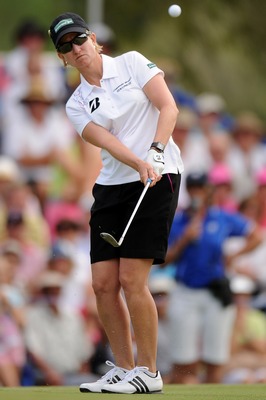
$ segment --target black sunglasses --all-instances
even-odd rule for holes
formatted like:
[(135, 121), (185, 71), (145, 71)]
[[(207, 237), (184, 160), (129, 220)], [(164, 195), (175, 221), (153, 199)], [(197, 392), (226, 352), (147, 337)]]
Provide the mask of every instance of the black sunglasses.
[(70, 41), (58, 45), (57, 49), (59, 53), (65, 54), (71, 51), (73, 47), (73, 44), (80, 46), (85, 43), (88, 39), (88, 35), (86, 34), (82, 34), (75, 37)]

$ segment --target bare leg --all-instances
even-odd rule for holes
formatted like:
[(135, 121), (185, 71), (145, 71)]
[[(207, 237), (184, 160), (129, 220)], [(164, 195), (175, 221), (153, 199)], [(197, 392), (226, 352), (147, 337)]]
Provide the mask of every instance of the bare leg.
[(221, 383), (222, 374), (223, 366), (213, 364), (205, 363), (206, 371), (206, 383)]
[(10, 387), (15, 387), (20, 386), (19, 373), (17, 367), (11, 364), (0, 365), (0, 382), (1, 382), (3, 386)]
[(172, 370), (171, 379), (171, 383), (180, 384), (197, 384), (201, 382), (199, 382), (198, 373), (198, 363), (191, 363), (193, 364), (179, 365), (173, 365)]
[(132, 343), (129, 314), (124, 300), (121, 295), (121, 289), (118, 276), (119, 276), (119, 267), (118, 260), (109, 260), (111, 261), (99, 262), (92, 265), (92, 275), (93, 287), (96, 297), (97, 308), (99, 316), (104, 328), (110, 344), (115, 359), (116, 365), (128, 369), (134, 368), (134, 359), (132, 347)]
[(137, 348), (137, 365), (142, 366), (147, 366), (151, 372), (156, 372), (157, 337), (157, 331), (158, 319), (156, 307), (147, 285), (149, 273), (152, 265), (152, 260), (131, 259), (124, 259), (126, 258), (120, 260), (120, 280), (125, 296), (130, 315), (135, 337)]

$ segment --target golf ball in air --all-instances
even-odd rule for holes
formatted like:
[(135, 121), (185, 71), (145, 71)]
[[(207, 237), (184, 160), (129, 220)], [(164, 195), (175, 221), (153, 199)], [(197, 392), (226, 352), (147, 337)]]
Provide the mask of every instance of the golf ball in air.
[(180, 16), (180, 15), (182, 11), (180, 6), (175, 4), (171, 5), (168, 9), (168, 12), (171, 17), (176, 17)]

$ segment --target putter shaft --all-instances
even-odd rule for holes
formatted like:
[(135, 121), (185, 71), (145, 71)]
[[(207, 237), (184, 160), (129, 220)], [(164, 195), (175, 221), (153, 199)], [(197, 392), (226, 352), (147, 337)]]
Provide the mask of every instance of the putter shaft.
[(104, 232), (103, 232), (99, 235), (106, 241), (114, 247), (120, 247), (128, 230), (137, 211), (152, 181), (149, 177), (144, 188), (136, 205), (128, 222), (123, 232), (121, 237), (117, 243), (117, 241), (113, 236), (108, 233)]

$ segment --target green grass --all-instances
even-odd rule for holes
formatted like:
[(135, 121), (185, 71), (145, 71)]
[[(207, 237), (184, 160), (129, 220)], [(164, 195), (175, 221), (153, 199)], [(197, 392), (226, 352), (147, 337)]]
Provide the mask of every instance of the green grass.
[[(266, 384), (258, 384), (256, 385), (165, 385), (164, 390), (164, 394), (156, 394), (156, 400), (164, 399), (165, 400), (250, 400), (266, 400)], [(22, 388), (0, 388), (0, 399), (4, 400), (81, 400), (87, 398), (90, 400), (105, 400), (114, 398), (120, 400), (129, 399), (130, 395), (99, 394), (87, 393), (80, 393), (77, 387), (26, 387)], [(141, 395), (137, 395), (137, 400), (145, 399), (147, 400), (147, 395)]]

